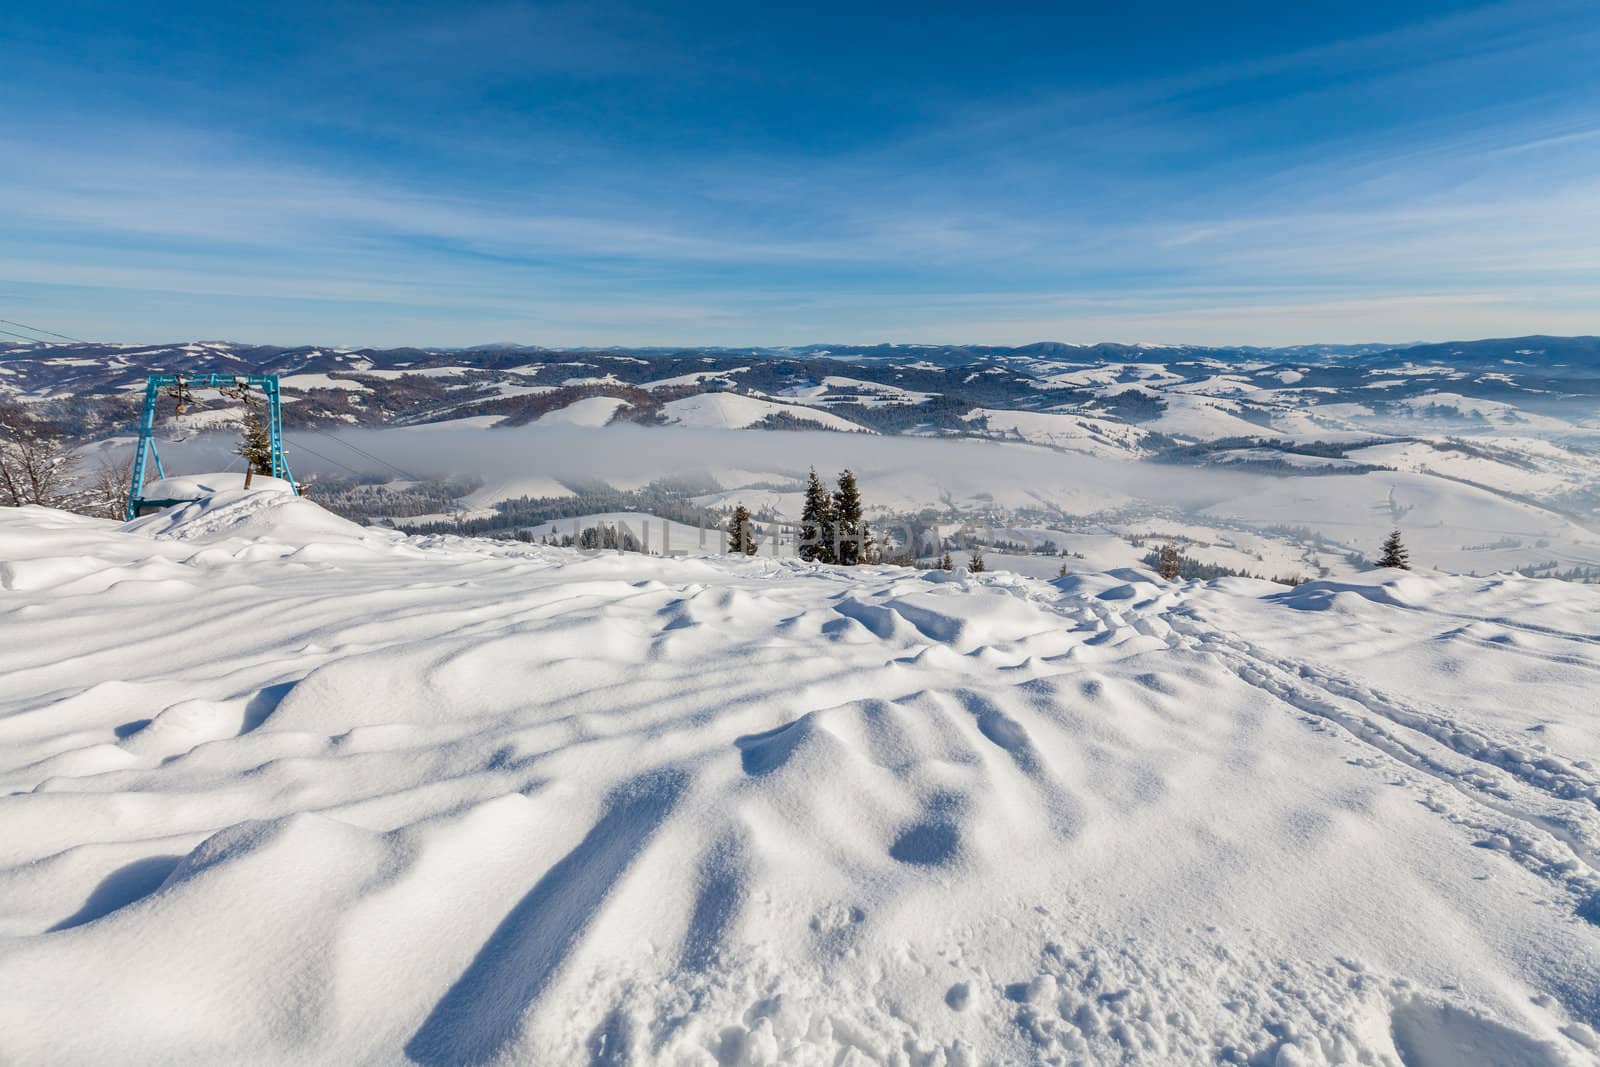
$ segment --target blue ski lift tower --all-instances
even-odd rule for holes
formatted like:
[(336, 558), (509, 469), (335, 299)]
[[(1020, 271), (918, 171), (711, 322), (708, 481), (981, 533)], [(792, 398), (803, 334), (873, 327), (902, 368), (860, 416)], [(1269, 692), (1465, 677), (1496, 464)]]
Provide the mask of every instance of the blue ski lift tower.
[(271, 460), (271, 475), (287, 482), (294, 493), (299, 492), (286, 460), (283, 445), (279, 380), (277, 375), (192, 374), (168, 374), (148, 375), (131, 478), (131, 485), (126, 517), (130, 522), (148, 508), (161, 508), (189, 502), (184, 499), (145, 499), (143, 492), (149, 460), (153, 460), (158, 478), (165, 479), (167, 474), (156, 446), (154, 434), (158, 402), (164, 388), (173, 388), (181, 416), (189, 388), (209, 388), (235, 390), (259, 389), (266, 401)]

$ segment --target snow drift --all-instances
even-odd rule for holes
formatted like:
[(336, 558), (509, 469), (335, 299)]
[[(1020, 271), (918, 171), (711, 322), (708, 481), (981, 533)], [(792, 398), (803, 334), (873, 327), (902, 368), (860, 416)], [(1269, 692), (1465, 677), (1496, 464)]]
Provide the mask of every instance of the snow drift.
[(1600, 740), (1600, 595), (1592, 588), (1526, 579), (1411, 575), (1284, 587), (1240, 579), (1172, 586), (1139, 569), (1045, 581), (708, 557), (674, 560), (364, 531), (284, 494), (229, 492), (124, 526), (29, 508), (0, 515), (0, 1062), (922, 1064), (1013, 1062), (1579, 1064), (1600, 1048)]

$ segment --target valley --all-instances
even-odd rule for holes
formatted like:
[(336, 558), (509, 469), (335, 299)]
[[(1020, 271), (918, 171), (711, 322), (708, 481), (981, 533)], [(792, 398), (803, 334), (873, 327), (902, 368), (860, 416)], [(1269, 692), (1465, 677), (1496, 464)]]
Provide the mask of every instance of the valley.
[[(1600, 579), (1600, 348), (1596, 338), (1517, 338), (1446, 345), (1326, 346), (1273, 349), (1046, 344), (1012, 348), (896, 345), (747, 349), (556, 351), (505, 345), (461, 350), (277, 348), (216, 343), (163, 346), (0, 345), (0, 398), (60, 424), (89, 454), (114, 456), (124, 447), (145, 372), (224, 368), (281, 374), (294, 466), (315, 497), (345, 516), (415, 531), (546, 538), (620, 512), (692, 528), (677, 541), (701, 551), (742, 502), (767, 532), (768, 551), (790, 551), (806, 469), (857, 471), (884, 557), (916, 563), (979, 546), (997, 566), (1036, 576), (1140, 562), (1156, 541), (1178, 543), (1196, 568), (1292, 581), (1357, 572), (1390, 529), (1402, 528), (1421, 565), (1470, 574), (1505, 572)], [(190, 470), (223, 469), (237, 412), (218, 402), (163, 419), (164, 449)], [(670, 538), (655, 537), (652, 551), (674, 551)]]

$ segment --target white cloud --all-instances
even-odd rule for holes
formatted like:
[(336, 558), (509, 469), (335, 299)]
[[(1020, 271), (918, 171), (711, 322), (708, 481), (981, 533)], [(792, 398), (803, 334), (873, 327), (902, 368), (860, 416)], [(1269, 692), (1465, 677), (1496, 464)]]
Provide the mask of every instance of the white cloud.
[[(156, 123), (0, 119), (0, 154), (28, 164), (0, 170), (0, 222), (8, 236), (0, 280), (51, 302), (75, 331), (160, 338), (261, 330), (261, 340), (451, 343), (506, 336), (551, 343), (769, 343), (893, 336), (906, 340), (1150, 337), (1171, 340), (1295, 341), (1595, 329), (1580, 307), (1550, 297), (1600, 274), (1600, 137), (1569, 98), (1348, 130), (1281, 149), (1239, 148), (1262, 122), (1284, 123), (1317, 94), (1396, 92), (1518, 63), (1561, 31), (1549, 14), (1501, 4), (1370, 37), (1029, 103), (954, 108), (872, 148), (795, 157), (778, 152), (669, 153), (646, 161), (578, 144), (584, 167), (533, 167), (482, 180), (303, 156), (280, 144)], [(507, 4), (460, 26), (436, 19), (395, 25), (391, 38), (360, 43), (339, 78), (391, 69), (421, 37), (458, 58), (489, 41), (488, 65), (514, 61), (514, 42), (536, 31), (571, 44), (570, 63), (612, 76), (650, 51), (648, 24), (608, 25), (575, 7), (545, 12)], [(1310, 81), (1300, 95), (1259, 96), (1203, 110), (1193, 103), (1222, 88), (1290, 74)], [(560, 139), (537, 147), (559, 156)], [(1584, 22), (1567, 36), (1594, 35)]]

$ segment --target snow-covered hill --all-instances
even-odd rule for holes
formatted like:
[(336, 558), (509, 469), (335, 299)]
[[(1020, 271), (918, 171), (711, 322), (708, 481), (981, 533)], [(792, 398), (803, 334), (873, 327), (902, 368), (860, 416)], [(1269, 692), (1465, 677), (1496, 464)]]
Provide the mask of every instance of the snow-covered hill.
[(1055, 580), (716, 558), (665, 559), (363, 530), (286, 494), (227, 492), (127, 527), (33, 508), (0, 512), (0, 1062), (27, 1063), (1151, 1063), (1586, 1064), (1600, 1048), (1600, 590), (1559, 581), (1381, 573), (1290, 589), (1254, 580), (1172, 585), (1133, 569)]
[(803, 421), (807, 424), (844, 432), (861, 431), (865, 428), (828, 412), (728, 393), (703, 393), (694, 396), (668, 402), (661, 408), (665, 421), (677, 425), (726, 429), (741, 429), (757, 425), (772, 417), (786, 417)]
[(500, 424), (520, 424), (581, 403), (572, 414), (604, 421), (626, 406), (629, 421), (782, 428), (797, 418), (842, 430), (982, 432), (984, 412), (1000, 412), (994, 432), (1057, 447), (1070, 423), (1044, 415), (1109, 422), (1115, 432), (1097, 434), (1132, 456), (1164, 445), (1169, 437), (1189, 442), (1257, 434), (1416, 433), (1531, 434), (1592, 439), (1600, 376), (1600, 338), (1527, 337), (1396, 348), (1358, 346), (1346, 351), (1126, 345), (932, 346), (810, 346), (792, 349), (664, 349), (556, 351), (518, 346), (447, 349), (290, 348), (217, 342), (152, 345), (0, 342), (0, 400), (27, 403), (90, 434), (132, 419), (127, 409), (150, 371), (280, 374), (291, 422), (303, 425), (419, 423), (492, 414)]

